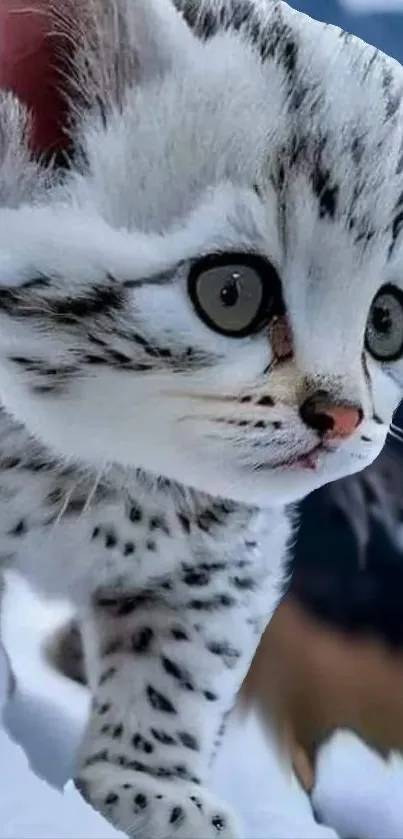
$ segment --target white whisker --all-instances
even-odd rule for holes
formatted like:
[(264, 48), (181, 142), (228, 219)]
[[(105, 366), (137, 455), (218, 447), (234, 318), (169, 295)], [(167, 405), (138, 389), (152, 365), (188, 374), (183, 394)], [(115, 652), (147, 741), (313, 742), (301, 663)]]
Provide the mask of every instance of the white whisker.
[(96, 473), (95, 479), (89, 492), (85, 503), (82, 510), (81, 515), (84, 515), (90, 508), (91, 504), (93, 500), (102, 478), (106, 473), (108, 467), (106, 466), (106, 462), (105, 460), (97, 474)]

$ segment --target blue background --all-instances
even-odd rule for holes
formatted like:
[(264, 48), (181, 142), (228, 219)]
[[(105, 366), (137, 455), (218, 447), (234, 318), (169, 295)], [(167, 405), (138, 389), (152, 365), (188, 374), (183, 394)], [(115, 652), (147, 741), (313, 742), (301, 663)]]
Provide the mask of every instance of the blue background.
[(403, 63), (403, 8), (401, 13), (397, 12), (391, 13), (367, 13), (353, 14), (346, 11), (337, 0), (288, 0), (289, 4), (295, 8), (316, 18), (336, 25), (357, 35), (395, 58)]

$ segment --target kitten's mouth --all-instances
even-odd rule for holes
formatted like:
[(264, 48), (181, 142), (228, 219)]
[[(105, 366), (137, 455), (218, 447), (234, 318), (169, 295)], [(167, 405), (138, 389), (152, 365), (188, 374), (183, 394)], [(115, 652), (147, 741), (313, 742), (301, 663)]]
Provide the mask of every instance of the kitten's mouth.
[(324, 447), (322, 443), (319, 443), (307, 452), (302, 455), (292, 457), (276, 463), (270, 468), (276, 469), (283, 468), (292, 469), (304, 469), (314, 471), (317, 467), (320, 454), (324, 451)]

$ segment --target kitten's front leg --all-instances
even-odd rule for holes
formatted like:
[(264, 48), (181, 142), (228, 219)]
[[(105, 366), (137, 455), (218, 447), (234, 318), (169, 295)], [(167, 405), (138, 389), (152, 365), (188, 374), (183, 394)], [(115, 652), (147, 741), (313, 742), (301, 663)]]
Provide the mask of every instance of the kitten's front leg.
[[(233, 815), (205, 786), (215, 740), (229, 702), (229, 689), (233, 695), (244, 675), (245, 664), (226, 667), (213, 644), (209, 650), (200, 625), (189, 612), (171, 609), (151, 593), (138, 595), (126, 600), (98, 602), (87, 625), (87, 662), (93, 693), (91, 713), (79, 760), (76, 783), (85, 798), (117, 827), (136, 839), (167, 839), (171, 838), (204, 839), (238, 836)], [(221, 613), (221, 637), (232, 628), (234, 633), (234, 617)], [(230, 655), (231, 645), (228, 641), (226, 652)]]

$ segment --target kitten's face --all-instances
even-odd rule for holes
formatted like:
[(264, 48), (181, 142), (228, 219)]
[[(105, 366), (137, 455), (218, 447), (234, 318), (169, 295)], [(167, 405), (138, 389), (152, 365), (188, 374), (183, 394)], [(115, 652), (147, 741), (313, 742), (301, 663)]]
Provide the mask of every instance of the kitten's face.
[[(61, 190), (43, 188), (34, 200), (30, 190), (20, 196), (26, 206), (0, 211), (0, 392), (6, 407), (57, 452), (100, 466), (112, 461), (142, 468), (211, 493), (261, 505), (280, 503), (301, 497), (319, 485), (365, 467), (379, 453), (403, 383), (403, 141), (402, 71), (399, 66), (360, 42), (314, 22), (278, 3), (199, 3), (196, 18), (192, 1), (178, 0), (200, 38), (196, 38), (167, 0), (132, 4), (114, 0), (121, 16), (113, 32), (103, 23), (111, 45), (119, 47), (119, 66), (113, 48), (103, 52), (103, 76), (80, 79), (91, 106), (102, 101), (102, 115), (83, 111), (80, 132), (84, 161)], [(11, 165), (7, 158), (0, 175), (8, 186)]]

